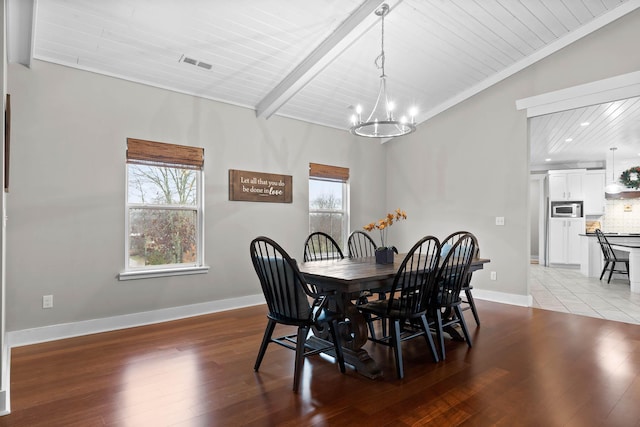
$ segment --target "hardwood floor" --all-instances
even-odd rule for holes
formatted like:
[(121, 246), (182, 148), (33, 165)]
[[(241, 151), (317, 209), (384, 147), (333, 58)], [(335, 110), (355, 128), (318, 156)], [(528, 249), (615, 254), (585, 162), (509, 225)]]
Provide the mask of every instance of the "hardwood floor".
[(266, 322), (264, 305), (148, 326), (15, 348), (11, 356), (11, 414), (0, 418), (0, 426), (264, 426), (368, 426), (453, 425), (550, 426), (640, 426), (640, 326), (536, 309), (498, 304), (477, 300), (482, 326), (477, 328), (469, 312), (465, 312), (475, 346), (469, 350), (464, 342), (447, 341), (446, 362), (432, 363), (425, 340), (417, 339), (404, 343), (405, 380), (396, 380), (391, 349), (370, 343), (365, 346), (382, 367), (384, 376), (373, 381), (349, 369), (343, 376), (333, 362), (316, 355), (306, 360), (299, 394), (292, 393), (293, 352), (271, 344), (259, 372), (254, 374), (253, 365)]

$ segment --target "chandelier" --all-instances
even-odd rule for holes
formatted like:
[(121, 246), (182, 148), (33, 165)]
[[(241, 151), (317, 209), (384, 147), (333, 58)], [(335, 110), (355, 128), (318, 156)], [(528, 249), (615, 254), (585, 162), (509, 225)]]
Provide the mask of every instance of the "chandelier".
[(356, 108), (356, 113), (351, 117), (352, 126), (349, 131), (355, 135), (374, 138), (387, 138), (401, 136), (414, 132), (416, 128), (415, 123), (415, 117), (417, 110), (413, 107), (409, 112), (409, 118), (403, 116), (398, 120), (394, 119), (395, 104), (388, 99), (385, 69), (384, 34), (384, 19), (390, 10), (388, 4), (384, 3), (375, 11), (376, 15), (381, 17), (381, 52), (374, 62), (378, 70), (381, 70), (379, 91), (376, 102), (371, 112), (365, 121), (362, 120), (362, 108), (359, 104)]

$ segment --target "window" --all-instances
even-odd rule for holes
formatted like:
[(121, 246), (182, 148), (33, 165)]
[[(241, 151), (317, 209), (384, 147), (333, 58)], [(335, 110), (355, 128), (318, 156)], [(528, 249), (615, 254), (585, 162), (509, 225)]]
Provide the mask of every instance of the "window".
[(310, 163), (309, 182), (309, 233), (320, 231), (324, 232), (332, 236), (344, 251), (348, 234), (348, 211), (349, 202), (348, 187), (349, 169), (340, 167)]
[(202, 237), (203, 223), (202, 207), (203, 201), (202, 191), (204, 150), (200, 148), (133, 139), (129, 138), (127, 142), (127, 219), (125, 273), (120, 275), (122, 279), (129, 272), (147, 272), (151, 270), (176, 270), (192, 267), (201, 267), (203, 263), (203, 241)]

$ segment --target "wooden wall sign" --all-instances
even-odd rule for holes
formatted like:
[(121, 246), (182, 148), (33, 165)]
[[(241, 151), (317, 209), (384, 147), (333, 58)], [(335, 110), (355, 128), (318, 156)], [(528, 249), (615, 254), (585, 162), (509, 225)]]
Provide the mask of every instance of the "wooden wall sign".
[(236, 170), (229, 169), (229, 200), (234, 201), (268, 202), (283, 203), (292, 203), (292, 176), (288, 175), (271, 174), (265, 173)]

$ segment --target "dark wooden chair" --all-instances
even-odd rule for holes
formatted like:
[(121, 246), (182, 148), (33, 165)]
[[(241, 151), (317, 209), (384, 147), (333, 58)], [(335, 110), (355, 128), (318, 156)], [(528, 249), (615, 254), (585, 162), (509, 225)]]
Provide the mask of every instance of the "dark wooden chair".
[[(629, 275), (629, 254), (627, 253), (613, 250), (608, 240), (600, 229), (596, 229), (595, 233), (598, 239), (603, 255), (605, 263), (600, 278), (601, 281), (606, 271), (610, 267), (607, 283), (610, 283), (610, 281), (614, 272)], [(617, 263), (625, 263), (625, 269), (615, 269)]]
[[(472, 293), (473, 288), (471, 284), (472, 273), (469, 273), (467, 279), (461, 288), (465, 295), (461, 302), (465, 305), (462, 311), (471, 310), (477, 326), (480, 326), (480, 321), (478, 313)], [(442, 257), (446, 256), (446, 252), (452, 247), (459, 238), (469, 232), (463, 231), (459, 231), (452, 233), (442, 241), (442, 251), (441, 255)], [(476, 259), (479, 255), (479, 247), (476, 247), (476, 253), (472, 256)]]
[(447, 252), (442, 262), (438, 273), (436, 295), (431, 300), (430, 314), (435, 318), (435, 328), (441, 351), (441, 359), (445, 360), (444, 333), (445, 329), (451, 328), (457, 324), (462, 330), (465, 339), (469, 347), (473, 346), (461, 307), (462, 300), (460, 295), (463, 287), (467, 280), (471, 263), (477, 248), (477, 240), (470, 232), (460, 236)]
[(350, 258), (357, 258), (375, 256), (375, 251), (377, 246), (373, 239), (367, 233), (362, 231), (356, 230), (349, 235), (348, 242), (348, 252)]
[[(388, 320), (390, 328), (390, 336), (385, 336), (380, 339), (369, 338), (374, 342), (393, 347), (395, 356), (397, 374), (398, 378), (404, 378), (401, 342), (420, 336), (424, 336), (430, 349), (434, 361), (439, 362), (438, 354), (430, 330), (426, 315), (430, 300), (434, 294), (434, 287), (438, 269), (440, 246), (438, 239), (432, 236), (427, 236), (417, 242), (405, 257), (394, 278), (393, 284), (388, 299), (369, 302), (358, 307), (365, 317), (377, 316)], [(404, 324), (412, 324), (417, 328), (404, 328)]]
[[(269, 343), (273, 342), (296, 352), (293, 387), (294, 393), (298, 390), (304, 357), (322, 352), (334, 351), (341, 372), (345, 372), (344, 359), (338, 329), (338, 323), (343, 320), (342, 316), (326, 309), (328, 293), (320, 293), (305, 281), (298, 269), (296, 262), (274, 241), (265, 237), (258, 237), (250, 243), (250, 253), (252, 262), (259, 279), (268, 307), (268, 322), (254, 367), (255, 372), (259, 369)], [(308, 349), (306, 341), (312, 327), (322, 330), (329, 330), (333, 343), (330, 347), (319, 349)], [(276, 324), (297, 326), (297, 333), (273, 338), (273, 334)]]
[(338, 244), (329, 234), (322, 232), (313, 232), (306, 239), (304, 247), (304, 262), (313, 261), (337, 259), (344, 259), (343, 253)]

